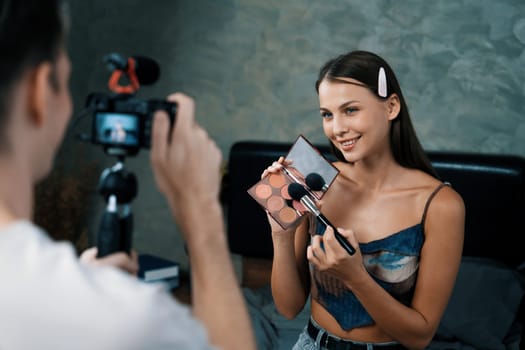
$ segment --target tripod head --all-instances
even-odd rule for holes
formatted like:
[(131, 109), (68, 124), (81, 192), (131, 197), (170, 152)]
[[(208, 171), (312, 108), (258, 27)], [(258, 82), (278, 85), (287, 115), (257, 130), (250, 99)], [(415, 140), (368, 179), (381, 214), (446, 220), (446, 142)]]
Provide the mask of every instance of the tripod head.
[(103, 196), (106, 203), (106, 208), (101, 220), (97, 237), (98, 257), (102, 257), (115, 252), (122, 251), (130, 253), (132, 242), (133, 218), (130, 203), (136, 197), (138, 185), (135, 175), (124, 168), (123, 158), (120, 158), (116, 164), (109, 168), (104, 169), (99, 180), (98, 189), (100, 194)]
[(109, 201), (109, 197), (112, 195), (116, 196), (117, 204), (126, 204), (131, 202), (136, 197), (138, 184), (135, 175), (131, 172), (126, 171), (122, 157), (116, 164), (109, 168), (104, 169), (99, 180), (98, 189), (99, 193), (103, 196), (106, 201)]

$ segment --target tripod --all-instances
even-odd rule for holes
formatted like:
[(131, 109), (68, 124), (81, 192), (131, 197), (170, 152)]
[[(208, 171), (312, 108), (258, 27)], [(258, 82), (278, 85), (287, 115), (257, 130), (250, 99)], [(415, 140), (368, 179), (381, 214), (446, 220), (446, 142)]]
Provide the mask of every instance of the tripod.
[(120, 158), (116, 164), (109, 168), (104, 169), (101, 175), (98, 186), (99, 193), (103, 196), (106, 203), (106, 208), (101, 219), (98, 232), (97, 241), (98, 253), (97, 257), (102, 257), (112, 253), (123, 251), (129, 254), (131, 250), (133, 225), (133, 216), (130, 204), (137, 194), (137, 181), (135, 175), (124, 168), (123, 158)]

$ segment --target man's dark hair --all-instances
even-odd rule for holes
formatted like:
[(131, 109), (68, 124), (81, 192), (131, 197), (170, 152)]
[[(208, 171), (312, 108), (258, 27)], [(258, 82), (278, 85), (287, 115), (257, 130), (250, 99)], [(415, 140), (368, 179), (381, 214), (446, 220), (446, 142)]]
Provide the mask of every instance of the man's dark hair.
[[(62, 5), (60, 0), (0, 0), (0, 148), (6, 147), (4, 133), (7, 116), (10, 109), (9, 103), (14, 84), (18, 81), (25, 71), (47, 61), (55, 63), (60, 49), (64, 43), (65, 32)], [(51, 77), (51, 83), (56, 89), (58, 84), (55, 72)]]

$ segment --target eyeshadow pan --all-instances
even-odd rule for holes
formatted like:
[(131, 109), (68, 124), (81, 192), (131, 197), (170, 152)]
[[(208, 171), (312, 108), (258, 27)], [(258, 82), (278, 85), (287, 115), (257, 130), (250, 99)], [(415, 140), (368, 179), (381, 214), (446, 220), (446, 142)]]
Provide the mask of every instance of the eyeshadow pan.
[(281, 188), (281, 195), (284, 199), (289, 200), (291, 200), (292, 199), (288, 192), (288, 190), (289, 184), (287, 184)]
[(286, 206), (279, 211), (279, 217), (283, 222), (288, 223), (293, 223), (297, 217), (297, 214), (295, 210), (291, 208)]
[(293, 200), (293, 207), (297, 210), (302, 213), (305, 213), (307, 210), (301, 202), (296, 200)]
[(258, 184), (255, 190), (255, 194), (260, 198), (265, 199), (271, 196), (272, 192), (272, 190), (270, 186), (266, 184), (262, 183), (260, 184)]
[(279, 210), (284, 207), (285, 202), (283, 198), (279, 196), (271, 196), (267, 201), (267, 208), (272, 212), (274, 212)]
[(281, 188), (286, 182), (284, 175), (279, 173), (280, 174), (271, 174), (269, 178), (269, 182), (273, 187), (277, 188)]

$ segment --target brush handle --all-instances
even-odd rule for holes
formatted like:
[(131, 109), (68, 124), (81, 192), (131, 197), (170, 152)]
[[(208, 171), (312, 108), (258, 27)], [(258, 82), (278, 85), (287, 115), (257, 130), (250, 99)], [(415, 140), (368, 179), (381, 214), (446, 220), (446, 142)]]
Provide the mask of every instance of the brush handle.
[(326, 226), (330, 226), (334, 231), (335, 237), (336, 239), (347, 252), (351, 255), (355, 254), (355, 250), (352, 246), (341, 233), (338, 232), (338, 231), (323, 214), (319, 212), (320, 213), (316, 214), (318, 219)]
[[(300, 200), (301, 203), (322, 222), (326, 227), (330, 226), (334, 231), (335, 236), (337, 240), (346, 251), (351, 255), (355, 254), (355, 249), (351, 245), (346, 239), (345, 237), (341, 235), (332, 223), (321, 213), (319, 209), (315, 204), (313, 200), (307, 195), (303, 195)], [(294, 196), (291, 197), (294, 198)]]

